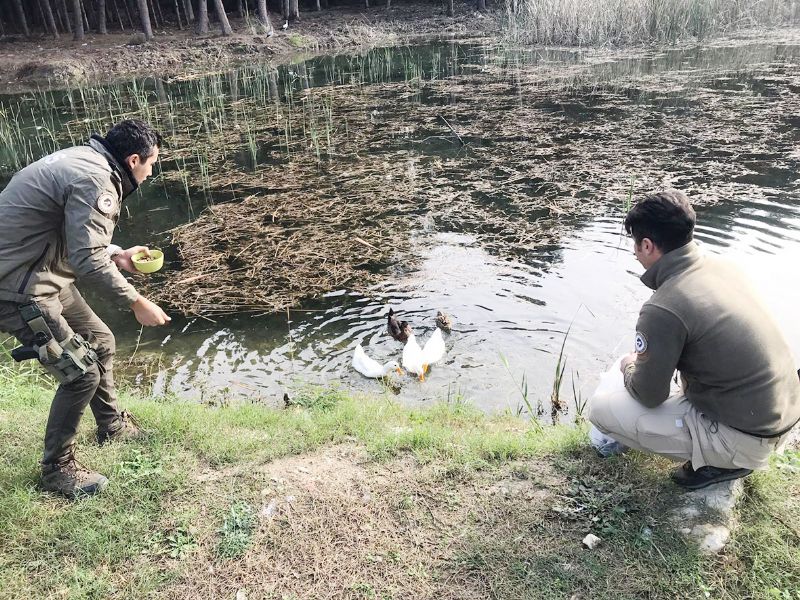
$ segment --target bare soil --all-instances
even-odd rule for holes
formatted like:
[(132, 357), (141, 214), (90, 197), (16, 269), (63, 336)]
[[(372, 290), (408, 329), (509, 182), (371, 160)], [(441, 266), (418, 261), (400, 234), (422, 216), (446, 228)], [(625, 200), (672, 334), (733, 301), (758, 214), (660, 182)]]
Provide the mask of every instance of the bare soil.
[(257, 32), (255, 19), (231, 19), (234, 35), (226, 38), (216, 31), (200, 36), (192, 30), (165, 29), (156, 31), (154, 41), (143, 43), (136, 31), (112, 32), (106, 35), (89, 34), (80, 42), (65, 34), (56, 40), (43, 36), (31, 39), (15, 36), (0, 37), (0, 93), (10, 93), (45, 87), (65, 87), (87, 83), (99, 83), (138, 76), (183, 76), (253, 61), (289, 62), (296, 56), (401, 43), (427, 36), (467, 37), (488, 35), (498, 30), (497, 14), (477, 12), (471, 3), (456, 3), (455, 17), (446, 17), (443, 5), (407, 4), (385, 8), (344, 7), (301, 14), (301, 21), (290, 23), (284, 31), (279, 14), (270, 14), (275, 31), (271, 37)]

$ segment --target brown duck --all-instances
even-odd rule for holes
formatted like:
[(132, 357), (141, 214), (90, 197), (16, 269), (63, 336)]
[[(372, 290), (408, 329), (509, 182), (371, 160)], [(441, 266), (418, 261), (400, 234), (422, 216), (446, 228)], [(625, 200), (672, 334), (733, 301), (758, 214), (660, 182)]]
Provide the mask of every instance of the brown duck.
[(387, 331), (392, 338), (398, 341), (405, 343), (408, 339), (412, 332), (411, 328), (408, 322), (398, 320), (392, 308), (390, 308), (387, 317)]

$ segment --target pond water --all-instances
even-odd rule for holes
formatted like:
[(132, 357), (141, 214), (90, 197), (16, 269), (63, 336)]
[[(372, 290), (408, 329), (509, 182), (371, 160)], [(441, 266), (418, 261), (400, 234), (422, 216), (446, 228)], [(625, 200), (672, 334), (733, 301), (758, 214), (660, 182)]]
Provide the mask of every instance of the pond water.
[[(563, 50), (510, 50), (475, 42), (448, 42), (412, 48), (378, 49), (365, 55), (318, 58), (280, 68), (252, 66), (196, 81), (138, 81), (90, 90), (0, 98), (7, 113), (13, 113), (32, 156), (77, 139), (103, 119), (85, 108), (89, 95), (111, 102), (145, 97), (129, 113), (145, 115), (160, 108), (159, 121), (182, 101), (236, 104), (261, 76), (275, 84), (277, 105), (287, 100), (286, 90), (325, 89), (326, 98), (351, 104), (354, 86), (362, 100), (360, 132), (347, 137), (354, 153), (338, 165), (366, 164), (358, 179), (385, 177), (388, 211), (394, 194), (404, 194), (406, 228), (391, 261), (378, 268), (377, 283), (366, 288), (335, 289), (286, 312), (205, 317), (174, 315), (170, 327), (140, 331), (132, 317), (109, 308), (89, 291), (94, 307), (116, 330), (121, 364), (136, 354), (128, 370), (135, 373), (143, 361), (158, 365), (154, 389), (211, 401), (230, 396), (276, 404), (300, 384), (337, 382), (353, 390), (384, 392), (383, 384), (363, 378), (349, 366), (356, 342), (380, 362), (401, 356), (402, 346), (385, 333), (385, 314), (390, 306), (409, 322), (423, 341), (434, 330), (436, 310), (446, 311), (454, 321), (444, 361), (434, 366), (425, 382), (401, 376), (388, 391), (410, 406), (461, 397), (487, 411), (518, 410), (526, 397), (550, 419), (550, 397), (562, 348), (566, 363), (560, 394), (568, 420), (575, 402), (590, 395), (600, 371), (631, 347), (638, 308), (650, 293), (637, 279), (642, 272), (620, 227), (628, 194), (666, 187), (682, 188), (697, 203), (697, 238), (705, 251), (737, 261), (761, 289), (796, 357), (800, 358), (798, 262), (800, 255), (800, 199), (797, 175), (800, 103), (800, 45), (788, 39), (615, 56)], [(161, 174), (129, 200), (115, 243), (169, 246), (168, 229), (195, 219), (207, 203), (236, 202), (245, 195), (235, 184), (211, 183), (198, 148), (189, 149), (197, 164), (173, 157), (167, 147)], [(265, 138), (252, 136), (225, 165), (228, 170), (268, 169), (255, 187), (272, 188), (295, 158)], [(331, 166), (304, 172), (306, 194), (336, 186)], [(12, 171), (11, 149), (0, 149), (0, 163)], [(173, 249), (168, 248), (169, 268), (180, 268)], [(199, 86), (214, 91), (197, 100)], [(167, 177), (181, 166), (183, 180)], [(309, 154), (321, 133), (312, 131)]]

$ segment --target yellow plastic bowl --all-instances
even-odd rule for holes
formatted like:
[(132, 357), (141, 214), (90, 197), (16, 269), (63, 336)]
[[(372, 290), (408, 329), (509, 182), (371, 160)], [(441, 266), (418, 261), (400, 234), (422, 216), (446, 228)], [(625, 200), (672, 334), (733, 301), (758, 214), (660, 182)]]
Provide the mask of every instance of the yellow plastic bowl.
[(163, 252), (159, 250), (150, 250), (150, 257), (148, 258), (145, 252), (140, 252), (132, 255), (131, 259), (135, 268), (142, 273), (153, 273), (159, 270), (163, 267), (164, 257)]

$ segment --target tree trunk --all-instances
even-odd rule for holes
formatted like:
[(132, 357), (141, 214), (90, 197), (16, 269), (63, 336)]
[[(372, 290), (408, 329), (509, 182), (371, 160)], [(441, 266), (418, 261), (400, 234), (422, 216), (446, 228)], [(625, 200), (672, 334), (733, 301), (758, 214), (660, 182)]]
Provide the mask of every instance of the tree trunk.
[(208, 33), (209, 29), (209, 25), (207, 7), (207, 0), (198, 0), (197, 30), (196, 28), (197, 34), (203, 34)]
[(159, 27), (159, 23), (155, 9), (155, 7), (153, 4), (153, 0), (147, 0), (148, 8), (148, 12), (150, 16), (151, 20), (151, 27), (153, 27), (157, 30)]
[(73, 40), (82, 40), (84, 37), (84, 27), (82, 10), (81, 5), (81, 0), (72, 0), (73, 33)]
[(195, 22), (195, 18), (191, 0), (183, 0), (184, 9), (184, 13), (186, 16), (189, 23)]
[(147, 0), (138, 0), (138, 7), (140, 18), (140, 23), (146, 40), (153, 40), (153, 34)]
[(126, 14), (128, 18), (129, 26), (131, 29), (135, 30), (135, 27), (130, 8), (128, 0), (122, 0), (123, 4), (125, 8)]
[(322, 9), (320, 0), (316, 0), (315, 7), (316, 11), (321, 11)]
[(45, 24), (49, 34), (56, 38), (60, 37), (59, 36), (53, 13), (49, 0), (39, 0), (39, 4), (44, 16)]
[(87, 33), (88, 32), (92, 31), (93, 25), (96, 26), (96, 16), (93, 11), (94, 11), (94, 0), (86, 0), (83, 4), (83, 8), (85, 17), (85, 21), (84, 21)]
[(117, 22), (120, 28), (120, 30), (124, 32), (124, 26), (122, 20), (121, 15), (118, 4), (118, 0), (113, 0), (114, 10), (114, 14), (115, 12)]
[(105, 35), (107, 31), (106, 0), (97, 0), (97, 27), (98, 33)]
[(28, 27), (27, 20), (22, 2), (22, 0), (15, 0), (14, 5), (20, 29), (25, 36), (28, 37), (30, 36), (30, 31)]
[(477, 10), (480, 11), (486, 11), (486, 0), (477, 0)]
[(80, 0), (79, 5), (80, 3), (81, 13), (83, 20), (84, 32), (86, 32), (90, 31), (89, 21), (86, 13), (84, 4), (82, 0)]
[(391, 0), (386, 0), (386, 8), (389, 9), (391, 8)]
[(157, 23), (156, 27), (164, 27), (164, 19), (160, 0), (151, 0), (152, 12), (154, 18), (158, 15)]
[(240, 19), (244, 17), (244, 12), (243, 1), (241, 0), (237, 0), (236, 16)]
[(179, 30), (183, 30), (183, 26), (181, 17), (180, 16), (180, 11), (179, 4), (180, 4), (178, 0), (174, 0), (174, 8), (177, 22)]
[(57, 9), (63, 20), (65, 24), (65, 30), (71, 35), (73, 31), (72, 26), (72, 22), (67, 11), (66, 0), (57, 0)]
[(447, 16), (449, 17), (453, 17), (454, 15), (454, 0), (447, 0)]
[(220, 23), (221, 32), (225, 36), (231, 36), (233, 32), (231, 27), (226, 13), (224, 7), (222, 0), (214, 0), (214, 6), (216, 15)]
[(281, 0), (282, 19), (284, 23), (288, 22), (289, 18), (289, 0)]
[(274, 32), (269, 15), (266, 0), (258, 0), (258, 16), (266, 31), (267, 35), (272, 35)]
[(293, 21), (298, 21), (300, 20), (298, 0), (289, 0), (289, 11), (288, 20)]

